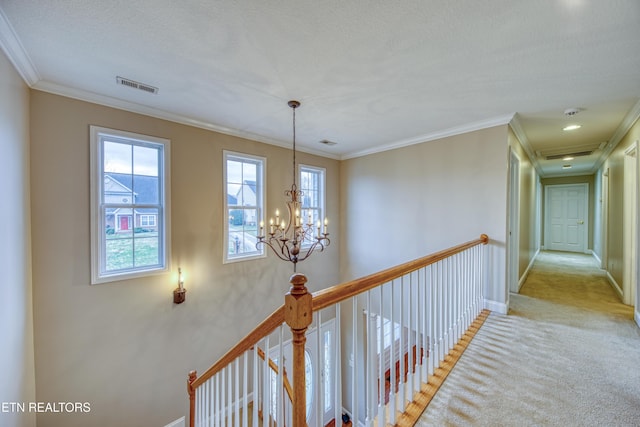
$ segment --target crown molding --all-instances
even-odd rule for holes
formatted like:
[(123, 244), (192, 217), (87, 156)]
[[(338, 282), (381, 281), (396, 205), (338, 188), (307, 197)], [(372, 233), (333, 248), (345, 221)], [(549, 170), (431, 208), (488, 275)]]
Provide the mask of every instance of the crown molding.
[(514, 113), (508, 115), (496, 117), (451, 128), (419, 136), (385, 144), (368, 149), (353, 152), (342, 155), (339, 159), (344, 160), (359, 157), (396, 149), (440, 139), (498, 126), (507, 124), (513, 119)]
[(537, 172), (538, 176), (542, 176), (542, 168), (538, 160), (538, 157), (535, 153), (525, 133), (521, 123), (519, 119), (519, 115), (515, 113), (512, 120), (510, 121), (509, 125), (519, 141), (527, 155), (528, 155), (529, 159)]
[[(195, 119), (139, 104), (78, 89), (45, 81), (40, 81), (31, 87), (33, 89), (78, 100), (105, 106), (160, 119), (195, 127), (223, 134), (259, 142), (284, 148), (291, 149), (291, 142), (278, 140), (253, 133), (238, 130), (225, 127), (212, 123)], [(297, 146), (296, 151), (306, 153), (336, 160), (340, 159), (338, 155), (333, 154), (301, 146)]]
[(39, 81), (40, 77), (38, 72), (28, 55), (12, 26), (1, 8), (0, 10), (0, 47), (4, 52), (10, 61), (27, 85), (31, 87)]
[(640, 117), (640, 98), (625, 116), (611, 138), (608, 142), (599, 159), (595, 163), (591, 173), (595, 174), (628, 132), (634, 124)]

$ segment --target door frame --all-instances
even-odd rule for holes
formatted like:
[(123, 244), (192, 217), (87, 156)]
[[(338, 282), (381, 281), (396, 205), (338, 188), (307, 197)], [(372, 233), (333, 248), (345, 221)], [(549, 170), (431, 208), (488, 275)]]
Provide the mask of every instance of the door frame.
[(550, 234), (549, 201), (549, 188), (572, 187), (582, 187), (585, 193), (583, 210), (584, 216), (584, 221), (582, 233), (583, 233), (583, 244), (582, 253), (589, 253), (588, 242), (589, 218), (589, 183), (576, 183), (574, 184), (549, 184), (544, 186), (545, 199), (544, 216), (544, 245), (545, 249), (549, 249)]
[(623, 267), (623, 302), (628, 305), (631, 305), (637, 308), (637, 288), (638, 284), (637, 279), (638, 262), (637, 257), (638, 239), (638, 144), (636, 140), (624, 153), (623, 218), (623, 258), (624, 262)]
[(602, 172), (601, 179), (602, 177), (601, 188), (602, 199), (601, 208), (602, 209), (601, 216), (601, 223), (602, 221), (601, 230), (601, 268), (606, 271), (608, 271), (608, 257), (609, 213), (609, 169), (607, 168)]
[(507, 247), (507, 252), (508, 256), (507, 263), (507, 286), (508, 290), (506, 298), (507, 306), (509, 302), (509, 292), (518, 293), (520, 288), (519, 277), (519, 250), (520, 218), (520, 158), (510, 146), (509, 165), (509, 188), (508, 195), (509, 199), (508, 226), (507, 234), (508, 238)]

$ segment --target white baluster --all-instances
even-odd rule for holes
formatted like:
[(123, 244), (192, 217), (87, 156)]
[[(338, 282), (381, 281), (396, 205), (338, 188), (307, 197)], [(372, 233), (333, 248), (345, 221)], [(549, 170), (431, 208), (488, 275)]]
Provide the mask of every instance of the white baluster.
[(367, 344), (366, 348), (367, 370), (366, 380), (364, 389), (365, 393), (365, 400), (366, 404), (365, 409), (365, 424), (368, 426), (372, 425), (374, 403), (373, 402), (375, 386), (374, 387), (375, 381), (374, 377), (375, 373), (374, 362), (376, 356), (372, 349), (376, 334), (374, 334), (375, 328), (371, 327), (372, 306), (371, 301), (371, 293), (369, 290), (366, 294), (367, 332)]
[(242, 385), (243, 395), (242, 399), (243, 403), (242, 416), (242, 427), (248, 427), (248, 416), (249, 412), (248, 399), (248, 363), (250, 355), (250, 351), (245, 351), (243, 358), (243, 366)]
[(404, 375), (406, 367), (404, 361), (404, 353), (407, 346), (404, 330), (405, 308), (406, 307), (405, 288), (406, 283), (403, 275), (400, 279), (400, 352), (402, 355), (400, 358), (400, 384), (403, 386), (398, 388), (399, 400), (403, 406), (406, 399), (406, 389), (404, 379)]
[(223, 408), (221, 404), (222, 389), (225, 388), (220, 386), (221, 380), (224, 379), (224, 368), (216, 376), (216, 381), (215, 400), (216, 398), (215, 405), (215, 423), (216, 427), (220, 427), (222, 424), (222, 416)]
[(414, 359), (413, 364), (413, 375), (411, 399), (413, 401), (413, 396), (417, 390), (419, 390), (421, 375), (420, 368), (421, 370), (421, 343), (420, 336), (421, 324), (420, 299), (421, 295), (420, 288), (420, 270), (414, 271), (414, 300), (413, 305), (414, 305), (413, 328), (413, 340), (415, 351), (413, 354)]
[(234, 378), (235, 382), (234, 387), (235, 396), (234, 401), (234, 412), (233, 410), (234, 418), (234, 427), (240, 427), (240, 394), (239, 379), (240, 367), (239, 369), (240, 360), (238, 357), (234, 362)]
[(392, 280), (390, 284), (391, 291), (390, 304), (391, 337), (390, 360), (390, 382), (389, 403), (390, 423), (395, 425), (395, 417), (397, 402), (396, 384), (397, 384), (396, 360), (397, 346), (396, 341), (399, 337), (396, 336), (395, 327), (395, 322), (396, 316), (395, 312), (396, 298), (396, 281)]
[(206, 397), (207, 405), (206, 411), (202, 415), (208, 419), (203, 419), (203, 426), (215, 426), (216, 408), (215, 404), (216, 394), (216, 386), (217, 374), (209, 378), (209, 395)]
[(342, 377), (341, 372), (342, 362), (341, 339), (341, 305), (339, 302), (335, 307), (336, 311), (335, 315), (334, 330), (334, 335), (333, 333), (335, 354), (334, 363), (334, 379), (332, 384), (334, 388), (334, 416), (336, 425), (339, 425), (342, 415), (341, 411), (342, 405)]
[(315, 363), (315, 370), (313, 371), (315, 376), (314, 382), (316, 398), (312, 400), (315, 404), (316, 426), (323, 426), (322, 420), (324, 412), (324, 395), (322, 392), (324, 375), (321, 375), (325, 366), (322, 364), (323, 356), (323, 346), (321, 345), (322, 331), (322, 312), (318, 311), (316, 314), (316, 351), (314, 365)]
[(253, 416), (253, 426), (257, 426), (259, 418), (258, 414), (259, 404), (259, 361), (258, 344), (254, 345), (253, 354), (253, 406), (252, 410)]
[[(277, 394), (276, 411), (274, 415), (277, 424), (280, 424), (285, 418), (285, 401), (289, 399), (285, 397), (284, 388), (285, 359), (284, 354), (284, 325), (280, 325), (278, 332), (278, 363), (277, 361), (278, 372), (276, 382), (276, 390)], [(270, 371), (270, 375), (272, 375), (272, 371)]]
[[(377, 348), (380, 349), (378, 355), (377, 394), (377, 413), (378, 425), (384, 425), (385, 419), (385, 397), (386, 391), (385, 376), (386, 358), (385, 353), (384, 330), (384, 291), (385, 285), (378, 286), (379, 292), (379, 309), (381, 324), (381, 328), (378, 329), (378, 344)], [(393, 356), (390, 354), (390, 360), (393, 360)], [(391, 328), (393, 328), (393, 322), (391, 322)]]
[(262, 405), (263, 427), (268, 427), (271, 415), (271, 371), (268, 363), (270, 346), (270, 338), (268, 335), (264, 340), (264, 352), (265, 356), (262, 365), (262, 375), (263, 379), (262, 386), (263, 384), (262, 401)]
[(436, 365), (437, 367), (444, 360), (445, 350), (445, 324), (446, 302), (445, 293), (444, 270), (443, 262), (438, 262), (438, 328), (438, 357)]
[(230, 364), (227, 369), (228, 379), (227, 377), (228, 383), (228, 394), (227, 399), (228, 397), (227, 410), (227, 420), (226, 425), (232, 425), (233, 415), (233, 408), (234, 404), (233, 399), (233, 364)]
[(352, 408), (353, 424), (357, 426), (359, 422), (358, 399), (358, 388), (356, 366), (361, 365), (358, 361), (358, 346), (357, 339), (358, 335), (357, 331), (358, 321), (358, 311), (357, 298), (352, 296), (352, 336), (353, 362), (353, 366), (351, 366), (352, 402)]

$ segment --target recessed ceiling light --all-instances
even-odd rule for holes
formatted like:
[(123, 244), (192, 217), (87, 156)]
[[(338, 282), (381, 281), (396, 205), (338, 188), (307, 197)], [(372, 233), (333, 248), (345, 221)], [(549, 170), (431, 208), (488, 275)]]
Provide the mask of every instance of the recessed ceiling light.
[(573, 124), (575, 125), (569, 125), (563, 128), (563, 131), (570, 131), (575, 130), (581, 128), (581, 125)]
[(570, 156), (566, 156), (561, 159), (564, 161), (570, 161), (574, 159), (574, 157)]
[(564, 164), (562, 168), (565, 169), (571, 169), (572, 167), (572, 165), (568, 164), (565, 165)]

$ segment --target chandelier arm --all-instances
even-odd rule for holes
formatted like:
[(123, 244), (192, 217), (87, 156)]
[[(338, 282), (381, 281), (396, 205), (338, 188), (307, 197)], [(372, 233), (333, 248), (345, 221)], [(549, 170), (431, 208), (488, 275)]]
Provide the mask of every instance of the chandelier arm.
[[(300, 262), (305, 260), (313, 253), (315, 249), (318, 245), (318, 242), (316, 242), (310, 246), (304, 255), (305, 256), (299, 257), (298, 261)], [(320, 251), (321, 251), (324, 249), (322, 248)]]
[[(291, 260), (284, 252), (284, 250), (282, 246), (278, 243), (278, 247), (280, 251), (276, 250), (276, 249), (270, 241), (262, 240), (257, 241), (256, 246), (262, 244), (270, 248), (276, 256), (280, 259), (284, 261), (291, 261)], [(275, 239), (273, 240), (279, 241), (279, 239)], [(272, 241), (272, 238), (268, 239)]]
[(279, 241), (283, 244), (281, 244), (281, 250), (286, 259), (293, 262), (293, 258), (291, 256), (291, 251), (289, 245), (286, 243), (290, 241), (287, 239), (283, 239)]
[[(320, 252), (324, 251), (325, 247), (329, 245), (330, 244), (330, 240), (326, 237), (321, 237), (320, 239), (316, 238), (317, 240), (312, 244), (307, 249), (304, 255), (305, 256), (299, 256), (298, 258), (298, 262), (304, 261), (306, 259), (315, 251), (315, 249), (319, 247), (319, 252)], [(326, 240), (326, 245), (322, 242)]]

